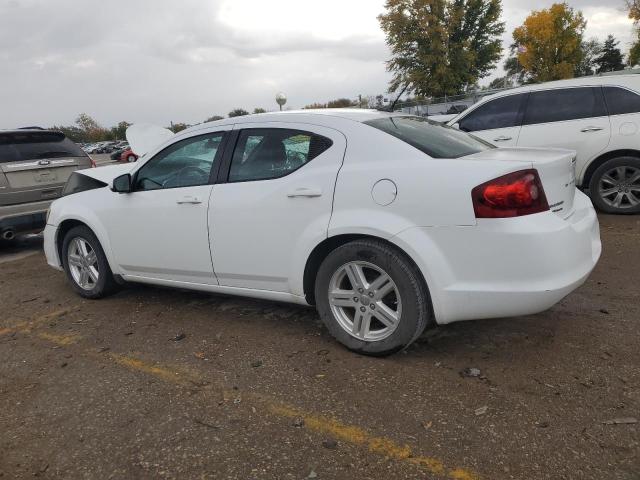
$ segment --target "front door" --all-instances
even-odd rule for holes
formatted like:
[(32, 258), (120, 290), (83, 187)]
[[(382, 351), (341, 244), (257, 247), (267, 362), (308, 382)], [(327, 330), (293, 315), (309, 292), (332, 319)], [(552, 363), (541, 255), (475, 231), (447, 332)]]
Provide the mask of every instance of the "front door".
[(206, 284), (217, 284), (211, 261), (207, 223), (207, 213), (212, 184), (221, 155), (224, 131), (191, 137), (171, 145), (146, 162), (134, 175), (133, 193), (115, 194), (119, 196), (112, 209), (105, 213), (105, 222), (116, 262), (125, 274), (140, 277)]
[(213, 262), (220, 285), (302, 294), (302, 285), (292, 285), (289, 279), (301, 277), (303, 272), (297, 270), (312, 248), (326, 237), (331, 214), (335, 181), (345, 153), (346, 141), (342, 134), (332, 129), (317, 126), (280, 123), (275, 128), (273, 123), (259, 124), (243, 124), (237, 135), (235, 150), (229, 158), (228, 173), (223, 183), (215, 184), (211, 198), (209, 220)]
[(511, 147), (516, 146), (520, 132), (523, 105), (526, 100), (526, 94), (510, 94), (486, 102), (480, 105), (455, 121), (459, 128), (499, 147)]

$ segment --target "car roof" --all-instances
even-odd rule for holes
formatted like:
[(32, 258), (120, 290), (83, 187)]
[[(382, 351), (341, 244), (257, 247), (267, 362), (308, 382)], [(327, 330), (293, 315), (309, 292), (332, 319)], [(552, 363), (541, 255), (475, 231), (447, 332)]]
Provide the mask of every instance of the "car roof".
[(404, 116), (411, 116), (406, 113), (400, 112), (389, 112), (370, 109), (344, 108), (337, 108), (335, 109), (321, 109), (295, 110), (248, 115), (223, 119), (211, 122), (207, 122), (193, 126), (178, 133), (179, 136), (207, 128), (236, 124), (261, 123), (273, 122), (310, 123), (315, 123), (330, 126), (337, 119), (344, 121), (351, 121), (360, 123), (381, 118)]

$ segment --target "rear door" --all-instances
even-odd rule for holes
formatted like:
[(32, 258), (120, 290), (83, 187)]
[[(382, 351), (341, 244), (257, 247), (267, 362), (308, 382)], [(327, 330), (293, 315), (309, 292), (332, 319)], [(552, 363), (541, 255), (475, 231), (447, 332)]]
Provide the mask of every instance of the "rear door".
[(209, 207), (209, 236), (211, 243), (213, 263), (220, 285), (301, 294), (290, 282), (290, 278), (303, 275), (295, 269), (317, 243), (326, 238), (332, 207), (336, 178), (345, 154), (346, 140), (343, 134), (330, 128), (304, 124), (278, 123), (242, 124), (234, 135), (235, 150), (223, 162), (222, 178), (214, 185)]
[(527, 147), (551, 147), (564, 148), (576, 151), (576, 167), (578, 172), (609, 145), (611, 133), (610, 120), (607, 114), (601, 87), (575, 87), (531, 92), (527, 104), (519, 139), (517, 145)]
[(462, 130), (496, 145), (503, 147), (516, 145), (520, 132), (523, 106), (526, 99), (527, 93), (520, 93), (502, 96), (488, 101), (482, 104), (457, 120), (458, 127)]
[(0, 205), (11, 205), (50, 200), (59, 197), (66, 182), (71, 173), (79, 168), (86, 168), (90, 166), (90, 159), (80, 148), (62, 134), (58, 132), (34, 131), (0, 133)]

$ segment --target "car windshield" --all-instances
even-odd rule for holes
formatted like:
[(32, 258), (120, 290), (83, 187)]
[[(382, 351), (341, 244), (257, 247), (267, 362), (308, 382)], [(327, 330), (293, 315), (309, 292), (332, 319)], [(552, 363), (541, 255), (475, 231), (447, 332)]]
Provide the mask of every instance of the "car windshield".
[(411, 145), (421, 151), (434, 158), (458, 158), (476, 153), (496, 147), (467, 133), (458, 130), (421, 117), (405, 116), (396, 116), (377, 119), (364, 122), (366, 124), (389, 134)]
[(80, 147), (67, 138), (61, 132), (14, 132), (0, 133), (0, 163), (31, 160), (66, 157), (86, 157), (86, 155)]

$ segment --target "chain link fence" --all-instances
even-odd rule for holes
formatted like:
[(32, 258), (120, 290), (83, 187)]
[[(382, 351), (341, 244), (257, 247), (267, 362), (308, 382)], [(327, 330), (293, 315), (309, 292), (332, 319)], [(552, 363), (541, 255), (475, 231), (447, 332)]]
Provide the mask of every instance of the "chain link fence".
[(480, 90), (460, 95), (439, 97), (426, 100), (395, 103), (394, 111), (399, 111), (405, 113), (422, 116), (427, 116), (453, 114), (457, 114), (461, 112), (478, 101), (485, 96), (509, 89), (506, 88), (502, 89), (494, 89)]

